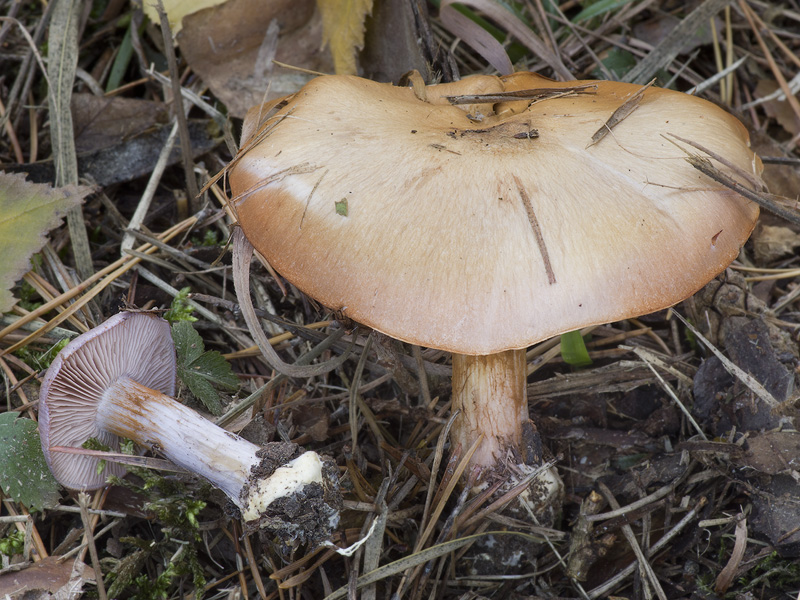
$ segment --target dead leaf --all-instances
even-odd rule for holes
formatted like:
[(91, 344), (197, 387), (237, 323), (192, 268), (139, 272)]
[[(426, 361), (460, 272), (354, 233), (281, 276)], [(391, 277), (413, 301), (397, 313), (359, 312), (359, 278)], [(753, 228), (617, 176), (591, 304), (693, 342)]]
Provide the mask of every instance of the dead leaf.
[(740, 466), (752, 469), (756, 472), (774, 475), (796, 471), (800, 471), (800, 433), (795, 431), (768, 431), (748, 436), (747, 442), (747, 452), (735, 462)]
[(296, 92), (312, 78), (312, 74), (276, 66), (273, 61), (316, 72), (332, 72), (333, 64), (329, 52), (322, 49), (322, 20), (313, 0), (229, 0), (223, 4), (196, 12), (184, 18), (182, 31), (176, 38), (186, 61), (210, 89), (226, 106), (230, 115), (243, 118), (248, 109), (265, 101)]
[[(780, 100), (776, 98), (765, 102), (761, 105), (764, 109), (767, 115), (775, 119), (790, 135), (795, 136), (800, 132), (800, 120), (795, 113), (789, 103), (786, 99)], [(755, 91), (755, 96), (763, 99), (779, 89), (779, 84), (773, 80), (762, 80), (758, 82)]]
[(94, 94), (73, 94), (71, 103), (76, 149), (78, 153), (97, 151), (117, 145), (124, 140), (129, 140), (145, 132), (152, 127), (166, 124), (169, 120), (169, 111), (163, 103), (132, 98), (95, 96)]
[(0, 173), (0, 255), (3, 259), (0, 263), (0, 312), (7, 312), (13, 305), (15, 300), (10, 291), (15, 282), (23, 276), (30, 268), (30, 258), (45, 244), (47, 233), (61, 223), (63, 217), (70, 208), (79, 206), (84, 197), (91, 193), (91, 188), (83, 186), (70, 186), (59, 188), (28, 182), (24, 175)]
[(772, 262), (784, 256), (792, 255), (796, 248), (800, 248), (800, 234), (787, 227), (779, 226), (761, 225), (756, 229), (751, 238), (753, 242), (754, 256), (758, 264), (763, 264)]
[(363, 48), (364, 42), (364, 24), (367, 16), (371, 13), (373, 0), (316, 0), (322, 17), (324, 43), (329, 46), (333, 59), (336, 74), (357, 74), (357, 70), (355, 52)]
[[(800, 167), (788, 165), (765, 164), (762, 178), (771, 193), (793, 199), (797, 199), (800, 188)], [(750, 129), (751, 147), (755, 154), (761, 157), (774, 157), (785, 158), (790, 156), (782, 146), (762, 131)], [(764, 220), (765, 215), (763, 213), (760, 220)]]
[(325, 406), (319, 405), (312, 405), (294, 409), (291, 414), (293, 422), (301, 433), (307, 434), (316, 442), (321, 442), (327, 440), (330, 423), (330, 412)]
[[(652, 47), (657, 47), (681, 21), (677, 16), (660, 12), (657, 16), (649, 20), (638, 22), (633, 26), (633, 33), (634, 37)], [(679, 50), (679, 54), (689, 54), (699, 47), (708, 45), (714, 42), (711, 27), (711, 20), (707, 22), (687, 37)], [(723, 31), (723, 20), (716, 15), (712, 20), (717, 31)]]
[(29, 566), (23, 570), (3, 573), (0, 577), (0, 598), (15, 600), (22, 598), (57, 598), (63, 600), (71, 600), (79, 598), (83, 593), (83, 583), (88, 582), (94, 582), (95, 578), (93, 569), (79, 560), (60, 562), (60, 557), (51, 556)]

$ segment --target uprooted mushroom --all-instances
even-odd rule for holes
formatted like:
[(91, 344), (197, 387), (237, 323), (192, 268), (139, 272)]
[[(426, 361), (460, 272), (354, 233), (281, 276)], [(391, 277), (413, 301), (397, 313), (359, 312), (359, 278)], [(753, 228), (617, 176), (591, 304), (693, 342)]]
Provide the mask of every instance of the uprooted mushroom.
[(247, 530), (269, 529), (289, 543), (318, 543), (328, 538), (337, 521), (341, 502), (336, 464), (312, 451), (303, 452), (294, 444), (275, 443), (260, 447), (219, 427), (175, 399), (175, 351), (168, 322), (148, 312), (121, 312), (69, 343), (56, 357), (46, 374), (41, 388), (39, 411), (40, 434), (45, 458), (56, 480), (69, 489), (90, 490), (103, 487), (109, 475), (123, 476), (126, 468), (112, 461), (99, 473), (97, 456), (57, 451), (57, 447), (78, 448), (91, 437), (116, 450), (122, 437), (144, 447), (157, 451), (177, 465), (205, 478), (224, 492), (238, 509)]

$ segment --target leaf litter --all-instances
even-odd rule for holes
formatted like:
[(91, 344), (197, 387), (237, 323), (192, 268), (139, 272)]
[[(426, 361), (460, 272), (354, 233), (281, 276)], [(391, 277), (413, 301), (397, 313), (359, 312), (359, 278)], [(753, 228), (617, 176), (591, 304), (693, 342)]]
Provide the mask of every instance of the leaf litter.
[[(456, 485), (468, 450), (446, 447), (449, 361), (445, 353), (403, 346), (367, 349), (367, 335), (346, 322), (319, 332), (305, 325), (328, 320), (323, 308), (272, 278), (264, 265), (253, 264), (250, 288), (274, 348), (282, 363), (264, 363), (243, 326), (240, 307), (231, 291), (226, 242), (233, 233), (223, 179), (212, 177), (230, 159), (208, 115), (208, 100), (235, 116), (263, 100), (266, 86), (249, 91), (249, 83), (268, 73), (279, 96), (285, 71), (264, 60), (275, 41), (275, 58), (313, 70), (332, 70), (291, 58), (293, 43), (317, 50), (320, 28), (298, 24), (294, 43), (286, 25), (269, 41), (262, 21), (241, 62), (222, 37), (196, 51), (190, 46), (204, 37), (187, 16), (178, 39), (178, 56), (185, 61), (179, 92), (200, 129), (211, 128), (205, 138), (189, 134), (194, 173), (206, 187), (194, 209), (184, 196), (186, 169), (166, 166), (162, 174), (120, 168), (136, 154), (124, 149), (125, 133), (100, 128), (91, 143), (98, 153), (123, 157), (94, 172), (100, 187), (84, 201), (82, 214), (89, 236), (91, 274), (75, 275), (78, 254), (67, 226), (53, 226), (48, 249), (35, 256), (0, 334), (0, 366), (8, 382), (4, 417), (32, 428), (38, 389), (35, 370), (13, 351), (45, 352), (63, 328), (79, 333), (99, 323), (125, 301), (140, 307), (166, 307), (187, 286), (199, 321), (180, 326), (187, 341), (185, 387), (197, 365), (224, 413), (216, 420), (266, 440), (299, 440), (336, 458), (347, 494), (342, 522), (332, 541), (338, 548), (369, 540), (348, 560), (329, 549), (283, 550), (255, 536), (243, 537), (236, 522), (227, 519), (222, 500), (190, 476), (155, 472), (136, 490), (130, 481), (94, 494), (81, 515), (60, 510), (24, 516), (38, 501), (4, 482), (0, 536), (8, 535), (7, 516), (27, 536), (28, 557), (43, 568), (63, 556), (61, 580), (46, 590), (53, 595), (72, 579), (74, 597), (96, 589), (96, 578), (71, 567), (92, 561), (78, 531), (91, 532), (107, 590), (177, 598), (186, 588), (210, 595), (230, 589), (253, 596), (340, 597), (374, 593), (379, 597), (498, 597), (684, 597), (752, 592), (771, 598), (800, 588), (800, 574), (793, 566), (800, 552), (796, 418), (800, 277), (793, 236), (800, 234), (796, 220), (796, 165), (767, 166), (771, 194), (748, 188), (785, 211), (761, 216), (765, 226), (782, 228), (776, 251), (746, 249), (731, 269), (677, 309), (688, 325), (667, 311), (582, 332), (591, 366), (577, 368), (563, 360), (557, 339), (528, 349), (529, 401), (570, 491), (557, 530), (500, 515), (489, 490), (470, 498)], [(437, 72), (481, 73), (488, 55), (513, 54), (514, 65), (554, 76), (585, 75), (623, 55), (635, 68), (620, 76), (684, 88), (705, 87), (704, 96), (743, 107), (762, 155), (797, 159), (792, 101), (770, 97), (770, 89), (786, 90), (798, 65), (785, 32), (795, 17), (786, 6), (767, 15), (760, 6), (741, 3), (726, 15), (719, 2), (705, 1), (695, 11), (671, 10), (670, 31), (637, 41), (638, 23), (662, 14), (633, 4), (603, 5), (601, 16), (577, 20), (581, 7), (563, 4), (550, 12), (535, 1), (516, 11), (486, 2), (468, 3), (469, 25), (454, 36), (448, 21), (420, 14), (441, 50), (426, 57)], [(175, 107), (173, 85), (147, 73), (142, 59), (164, 59), (164, 42), (153, 24), (130, 28), (125, 25), (136, 9), (110, 2), (105, 12), (80, 23), (80, 69), (75, 85), (57, 87), (60, 109), (71, 106), (73, 123), (82, 123), (77, 93), (104, 88), (115, 49), (129, 30), (135, 56), (109, 104), (116, 109), (124, 100), (152, 112), (134, 120), (137, 139), (150, 134)], [(0, 142), (2, 165), (65, 151), (45, 128), (45, 89), (25, 82), (45, 80), (25, 37), (14, 27), (2, 27), (0, 37), (11, 52), (1, 59), (12, 94), (0, 89), (5, 130)], [(493, 579), (469, 571), (488, 545), (525, 537), (519, 569), (489, 559)], [(0, 586), (28, 575), (27, 590), (46, 589), (24, 556), (3, 557)], [(129, 219), (144, 198), (149, 176), (152, 197), (131, 253), (119, 254)], [(333, 368), (306, 380), (275, 373), (272, 366), (307, 364), (315, 359)], [(758, 57), (775, 83), (769, 88), (738, 62), (723, 46)], [(42, 43), (44, 15), (14, 3), (13, 16)], [(693, 140), (692, 159), (713, 179), (718, 172), (700, 140)], [(478, 31), (489, 31), (498, 44), (483, 57), (469, 47)], [(194, 497), (203, 499), (195, 530), (179, 518)], [(229, 2), (217, 9), (245, 18), (263, 16)], [(357, 57), (358, 38), (351, 35), (336, 52)], [(710, 41), (696, 34), (713, 16), (718, 35)], [(373, 25), (354, 8), (352, 31)], [(231, 365), (240, 389), (235, 391), (223, 364)], [(227, 355), (228, 361), (217, 355), (206, 364), (205, 347)], [(688, 55), (683, 48), (689, 38), (701, 53)], [(62, 509), (75, 507), (68, 494), (61, 494)], [(130, 457), (153, 467), (158, 457)], [(386, 24), (370, 35), (393, 36)]]

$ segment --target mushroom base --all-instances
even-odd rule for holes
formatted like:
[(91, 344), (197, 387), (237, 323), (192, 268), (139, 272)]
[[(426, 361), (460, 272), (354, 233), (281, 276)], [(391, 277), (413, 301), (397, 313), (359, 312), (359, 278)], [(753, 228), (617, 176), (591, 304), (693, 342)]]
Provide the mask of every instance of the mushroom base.
[[(480, 468), (482, 481), (488, 482), (502, 476), (507, 482), (501, 491), (506, 491), (520, 482), (529, 473), (543, 464), (543, 449), (540, 437), (533, 422), (529, 419), (526, 388), (527, 368), (524, 348), (485, 356), (453, 355), (452, 410), (460, 412), (451, 429), (451, 442), (453, 447), (460, 445), (465, 452), (483, 437), (471, 459), (471, 466)], [(552, 525), (560, 512), (563, 484), (555, 468), (551, 467), (542, 470), (510, 510), (528, 512), (542, 524)]]
[(242, 492), (242, 505), (241, 515), (247, 533), (259, 531), (270, 539), (278, 538), (285, 546), (293, 548), (300, 544), (308, 543), (315, 545), (330, 538), (334, 528), (338, 525), (342, 499), (338, 484), (338, 469), (331, 459), (310, 451), (303, 453), (297, 445), (290, 443), (277, 442), (267, 444), (259, 450), (260, 465), (251, 472), (251, 481)]
[(179, 466), (205, 478), (225, 493), (240, 512), (247, 531), (265, 530), (291, 545), (308, 542), (317, 543), (329, 537), (338, 520), (341, 503), (336, 467), (313, 451), (302, 453), (296, 444), (271, 443), (262, 448), (211, 423), (200, 415), (172, 398), (122, 376), (107, 389), (97, 410), (98, 424), (101, 428), (162, 454)]

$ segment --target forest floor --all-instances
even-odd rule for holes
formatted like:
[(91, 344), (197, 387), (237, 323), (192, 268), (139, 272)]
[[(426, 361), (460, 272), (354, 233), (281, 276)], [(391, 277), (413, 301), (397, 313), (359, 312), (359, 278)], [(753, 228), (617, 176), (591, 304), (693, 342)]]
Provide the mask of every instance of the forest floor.
[[(796, 1), (579, 1), (469, 2), (469, 24), (460, 30), (438, 14), (454, 8), (444, 0), (415, 15), (416, 2), (375, 2), (362, 51), (351, 56), (352, 35), (330, 53), (322, 48), (322, 22), (312, 1), (236, 1), (186, 17), (172, 11), (166, 37), (155, 14), (126, 1), (0, 2), (0, 172), (27, 173), (28, 181), (64, 188), (86, 199), (48, 237), (12, 291), (17, 299), (0, 323), (0, 357), (6, 397), (0, 412), (0, 520), (0, 598), (484, 598), (800, 598), (800, 433), (796, 430), (800, 379), (800, 150), (800, 4)], [(743, 122), (764, 165), (763, 179), (784, 216), (763, 209), (755, 230), (733, 264), (694, 296), (669, 309), (583, 330), (588, 362), (562, 351), (559, 337), (531, 345), (526, 352), (529, 413), (564, 483), (563, 501), (553, 523), (538, 523), (503, 511), (507, 497), (469, 496), (456, 484), (466, 464), (445, 438), (450, 416), (450, 353), (404, 344), (344, 321), (256, 262), (251, 268), (256, 305), (273, 315), (264, 325), (281, 359), (289, 363), (325, 342), (319, 362), (350, 354), (335, 370), (308, 378), (282, 377), (264, 360), (246, 328), (233, 287), (229, 239), (235, 228), (226, 178), (215, 178), (235, 156), (243, 117), (250, 105), (296, 91), (314, 73), (346, 69), (354, 57), (363, 76), (393, 80), (415, 67), (426, 81), (494, 73), (504, 62), (557, 79), (613, 79), (689, 91), (724, 108)], [(168, 310), (171, 322), (191, 321), (206, 351), (221, 353), (236, 378), (209, 357), (204, 392), (187, 375), (179, 386), (179, 399), (217, 423), (255, 442), (290, 441), (333, 458), (340, 471), (344, 505), (330, 541), (340, 549), (368, 536), (370, 541), (346, 557), (330, 547), (288, 543), (270, 535), (244, 532), (220, 493), (192, 475), (130, 466), (129, 476), (82, 499), (79, 493), (13, 476), (8, 456), (39, 438), (20, 424), (37, 420), (41, 377), (63, 344), (125, 308)], [(488, 31), (504, 42), (480, 55), (467, 44)], [(363, 14), (352, 7), (342, 10), (344, 29), (359, 31)]]

